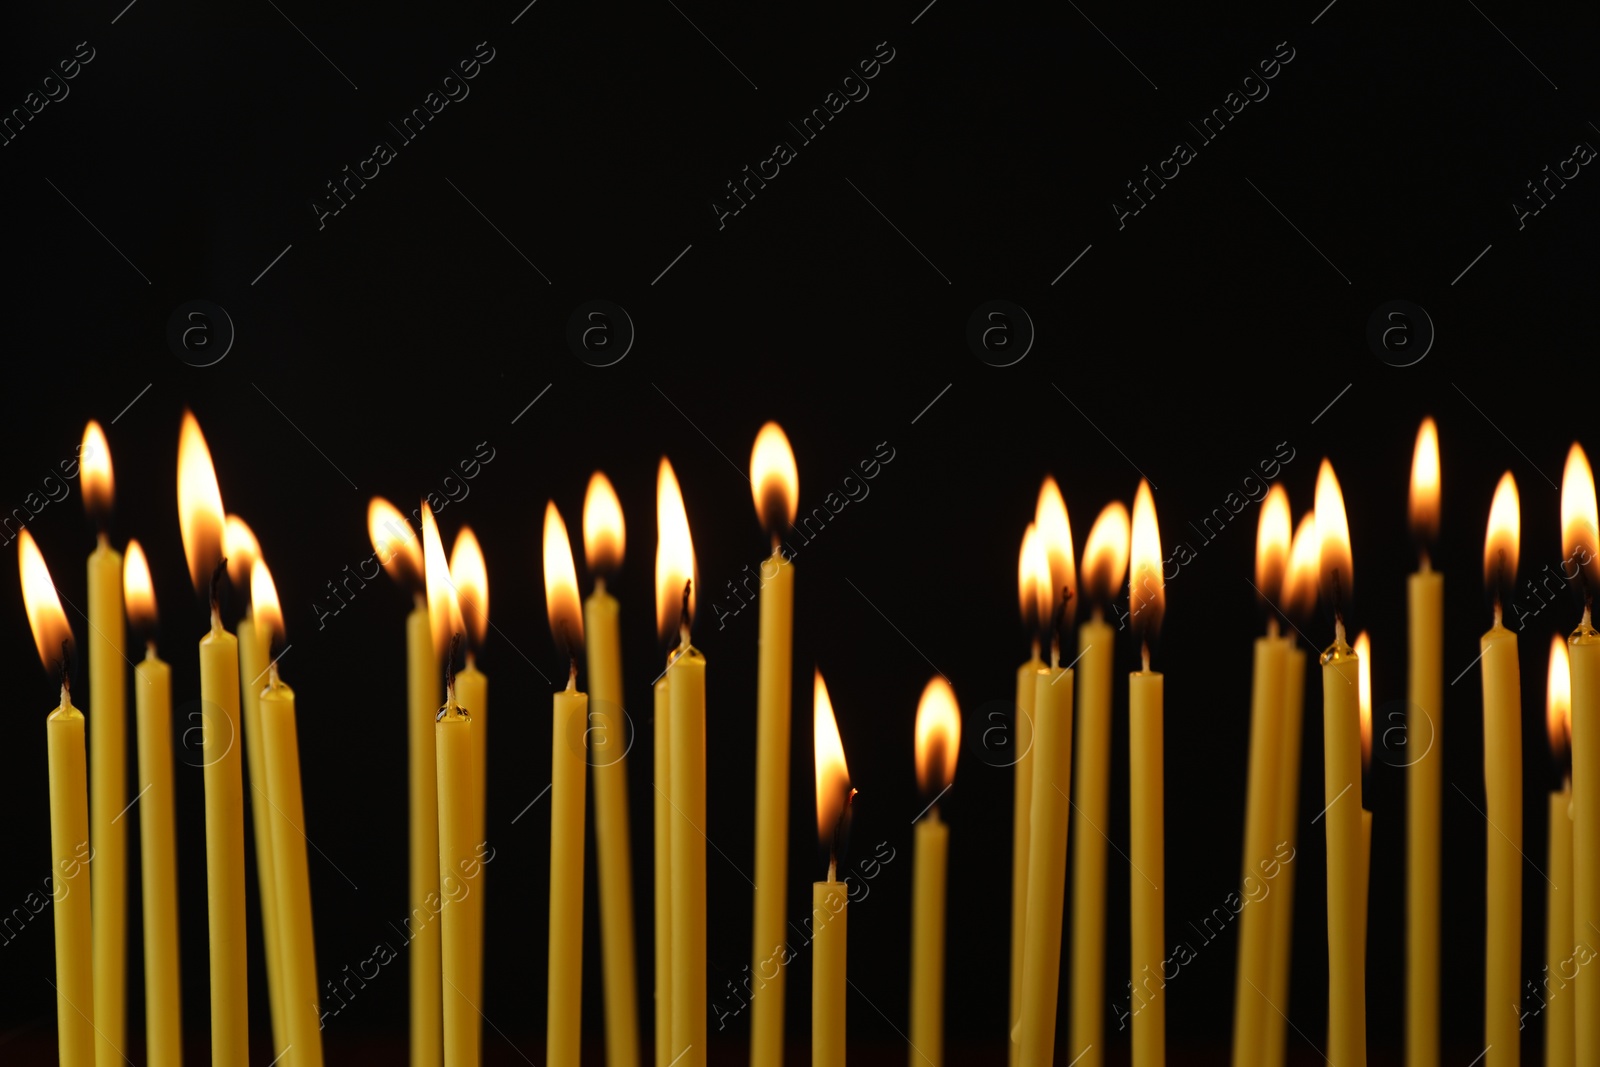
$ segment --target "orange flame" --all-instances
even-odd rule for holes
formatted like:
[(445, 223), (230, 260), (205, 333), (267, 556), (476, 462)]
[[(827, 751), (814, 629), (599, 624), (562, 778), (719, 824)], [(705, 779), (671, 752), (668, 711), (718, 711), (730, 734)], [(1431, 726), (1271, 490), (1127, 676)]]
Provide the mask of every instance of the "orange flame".
[(924, 796), (931, 796), (948, 788), (953, 781), (959, 750), (961, 731), (960, 712), (953, 689), (943, 676), (935, 675), (926, 685), (919, 702), (915, 724), (915, 757), (918, 785)]
[(814, 751), (816, 786), (816, 803), (819, 839), (824, 842), (832, 842), (835, 829), (843, 813), (851, 791), (850, 777), (834, 712), (823, 678), (817, 669), (814, 684)]
[(750, 465), (750, 478), (755, 506), (763, 526), (776, 537), (781, 527), (794, 522), (798, 508), (798, 476), (796, 462), (788, 439), (777, 422), (769, 421), (758, 431), (752, 450)]
[(1515, 583), (1519, 559), (1520, 539), (1520, 506), (1518, 490), (1512, 474), (1507, 470), (1499, 481), (1492, 501), (1485, 538), (1484, 569), (1486, 586), (1495, 594), (1498, 603), (1502, 594), (1508, 594)]
[(129, 624), (136, 630), (150, 630), (157, 624), (157, 607), (153, 589), (153, 584), (145, 553), (137, 540), (129, 540), (124, 559), (124, 597)]
[(264, 559), (257, 559), (252, 565), (250, 581), (253, 619), (256, 626), (266, 630), (271, 636), (269, 640), (282, 640), (285, 635), (284, 620), (275, 584)]
[(1302, 519), (1294, 534), (1284, 586), (1283, 611), (1292, 618), (1306, 619), (1315, 608), (1318, 594), (1319, 568), (1319, 551), (1314, 513), (1308, 512)]
[(178, 504), (181, 536), (194, 588), (203, 596), (207, 593), (212, 574), (222, 556), (225, 513), (211, 457), (199, 425), (192, 413), (186, 410), (181, 424), (178, 461)]
[(488, 624), (489, 593), (485, 560), (479, 543), (470, 526), (464, 526), (459, 532), (454, 542), (449, 561), (450, 580), (455, 590), (469, 641), (474, 649), (481, 650), (486, 639)]
[(1151, 491), (1147, 482), (1141, 479), (1135, 496), (1131, 522), (1131, 543), (1130, 610), (1143, 640), (1148, 643), (1159, 630), (1164, 612), (1164, 575), (1158, 526)]
[(548, 501), (544, 517), (543, 538), (544, 583), (548, 618), (551, 632), (558, 645), (570, 656), (576, 656), (583, 643), (583, 623), (572, 551), (565, 523), (553, 501)]
[(1087, 597), (1097, 603), (1108, 603), (1115, 597), (1125, 578), (1129, 559), (1130, 522), (1129, 513), (1122, 503), (1115, 501), (1105, 506), (1091, 527), (1084, 550), (1085, 559), (1083, 580)]
[(386, 499), (374, 496), (369, 503), (368, 514), (369, 535), (378, 562), (392, 578), (403, 587), (415, 591), (425, 589), (423, 547), (405, 516)]
[(1077, 604), (1072, 599), (1077, 592), (1074, 551), (1068, 516), (1063, 497), (1053, 476), (1046, 476), (1041, 486), (1036, 506), (1035, 527), (1047, 560), (1051, 583), (1051, 599), (1046, 603), (1041, 603), (1044, 625), (1050, 625), (1053, 621), (1055, 610), (1064, 593), (1068, 598), (1067, 618), (1071, 618)]
[(1287, 493), (1281, 484), (1274, 484), (1265, 497), (1258, 522), (1255, 571), (1257, 591), (1270, 604), (1277, 604), (1282, 598), (1292, 542), (1290, 508)]
[(240, 518), (230, 514), (225, 519), (223, 542), (230, 582), (238, 590), (248, 593), (252, 585), (251, 570), (255, 561), (261, 558), (259, 543), (250, 527)]
[(1564, 468), (1560, 502), (1563, 552), (1569, 564), (1574, 564), (1583, 573), (1588, 590), (1593, 591), (1600, 574), (1600, 550), (1597, 546), (1597, 531), (1600, 527), (1600, 517), (1597, 513), (1596, 492), (1592, 471), (1583, 449), (1576, 442), (1571, 446)]
[(1353, 586), (1353, 562), (1347, 516), (1341, 490), (1330, 462), (1324, 457), (1320, 466), (1316, 484), (1314, 508), (1322, 594), (1330, 599), (1337, 616), (1350, 605)]
[(625, 525), (619, 499), (611, 483), (602, 472), (596, 471), (591, 476), (585, 496), (582, 516), (583, 534), (587, 566), (593, 572), (609, 572), (619, 569), (623, 561), (625, 542)]
[(1409, 502), (1410, 524), (1413, 535), (1426, 546), (1437, 540), (1440, 521), (1440, 467), (1436, 424), (1430, 416), (1422, 421), (1417, 434), (1412, 465)]
[(1357, 636), (1353, 647), (1358, 660), (1358, 699), (1362, 764), (1364, 769), (1370, 767), (1372, 752), (1372, 710), (1370, 638), (1365, 630)]
[(695, 613), (699, 592), (695, 556), (684, 503), (677, 479), (669, 461), (663, 456), (658, 471), (657, 505), (658, 539), (656, 554), (656, 603), (659, 635), (663, 641), (669, 640), (681, 614), (685, 583), (691, 581), (689, 607), (691, 618)]
[(18, 538), (21, 585), (25, 609), (41, 661), (47, 672), (53, 673), (61, 665), (63, 641), (67, 642), (69, 649), (75, 647), (71, 630), (46, 564), (30, 532), (23, 527)]
[(439, 530), (430, 506), (424, 501), (421, 508), (422, 534), (425, 588), (434, 648), (437, 657), (442, 660), (448, 653), (453, 635), (463, 632), (464, 628), (458, 599), (452, 584)]
[(1020, 552), (1018, 582), (1020, 607), (1024, 626), (1031, 632), (1036, 633), (1045, 622), (1041, 608), (1049, 603), (1051, 598), (1051, 583), (1048, 562), (1034, 524), (1030, 523), (1026, 528)]
[(1547, 688), (1547, 728), (1552, 754), (1558, 761), (1563, 759), (1570, 744), (1571, 716), (1571, 690), (1569, 656), (1566, 640), (1560, 634), (1554, 634), (1551, 639)]
[(114, 497), (114, 483), (112, 462), (107, 441), (100, 424), (90, 419), (85, 429), (79, 454), (82, 490), (86, 511), (90, 517), (103, 527), (112, 509)]

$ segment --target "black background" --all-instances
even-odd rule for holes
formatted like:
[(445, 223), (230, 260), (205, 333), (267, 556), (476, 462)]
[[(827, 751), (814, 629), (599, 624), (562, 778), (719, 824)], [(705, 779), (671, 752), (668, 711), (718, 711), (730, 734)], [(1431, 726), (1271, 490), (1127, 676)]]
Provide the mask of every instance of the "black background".
[[(850, 1032), (862, 1056), (905, 1056), (914, 703), (935, 666), (951, 678), (969, 719), (966, 750), (946, 812), (952, 827), (948, 1025), (951, 1062), (1002, 1062), (1007, 990), (1011, 774), (976, 759), (980, 708), (1008, 697), (1027, 644), (1015, 611), (1016, 548), (1045, 471), (1061, 479), (1079, 546), (1100, 506), (1151, 476), (1165, 545), (1189, 539), (1198, 556), (1171, 584), (1157, 664), (1167, 678), (1167, 932), (1174, 942), (1238, 886), (1254, 600), (1252, 507), (1208, 545), (1190, 529), (1284, 441), (1295, 456), (1281, 474), (1298, 516), (1309, 507), (1319, 457), (1333, 458), (1349, 501), (1356, 579), (1352, 625), (1371, 629), (1379, 709), (1405, 695), (1406, 480), (1417, 420), (1437, 416), (1443, 447), (1446, 593), (1443, 986), (1446, 1054), (1465, 1064), (1482, 1049), (1483, 756), (1475, 637), (1489, 622), (1481, 581), (1482, 532), (1495, 480), (1509, 467), (1523, 492), (1523, 575), (1560, 561), (1557, 484), (1566, 447), (1588, 429), (1594, 190), (1587, 166), (1520, 230), (1512, 202), (1579, 142), (1600, 143), (1587, 24), (1568, 13), (1454, 2), (1399, 12), (1366, 0), (1249, 11), (908, 5), (500, 4), (342, 14), (273, 3), (230, 9), (116, 2), (16, 16), (0, 39), (0, 106), (13, 108), (85, 39), (96, 56), (0, 155), (11, 386), (1, 506), (20, 507), (96, 417), (106, 424), (117, 473), (116, 542), (139, 537), (151, 556), (178, 705), (195, 696), (202, 611), (187, 581), (175, 511), (175, 446), (181, 409), (192, 406), (209, 436), (226, 504), (256, 529), (285, 605), (299, 711), (320, 973), (361, 962), (406, 913), (403, 595), (382, 577), (319, 628), (313, 602), (369, 553), (364, 508), (374, 493), (411, 507), (487, 440), (496, 457), (439, 517), (447, 539), (470, 521), (488, 553), (494, 633), (482, 658), (493, 688), (486, 1054), (493, 1063), (543, 1062), (548, 814), (510, 822), (549, 781), (548, 692), (562, 665), (546, 630), (538, 554), (541, 508), (553, 497), (575, 531), (590, 470), (615, 480), (630, 526), (621, 597), (630, 710), (642, 736), (630, 759), (641, 1014), (649, 1047), (649, 682), (657, 670), (652, 574), (654, 467), (664, 452), (678, 469), (708, 595), (766, 552), (744, 475), (754, 431), (772, 417), (789, 431), (809, 508), (886, 441), (895, 458), (798, 558), (790, 912), (820, 871), (811, 816), (810, 666), (826, 671), (859, 798), (857, 853), (886, 840), (898, 853), (852, 912)], [(749, 961), (756, 621), (752, 610), (696, 634), (709, 662), (712, 996)], [(52, 703), (13, 584), (0, 642), (10, 692), (0, 802), (9, 814), (0, 903), (9, 913), (49, 872), (43, 718)], [(1381, 750), (1368, 800), (1375, 813), (1367, 1005), (1374, 1061), (1397, 1062), (1403, 1015), (1404, 776)], [(1307, 696), (1290, 1046), (1318, 1063), (1326, 1011), (1319, 687)], [(1546, 645), (1578, 612), (1561, 601), (1524, 631), (1524, 976), (1543, 965), (1546, 751), (1542, 726)], [(47, 913), (0, 949), (0, 1038), (20, 1062), (53, 1056), (52, 942)], [(1234, 939), (1206, 945), (1168, 990), (1173, 1062), (1222, 1062), (1231, 1030)], [(207, 1007), (201, 774), (180, 766), (178, 814), (186, 1025), (203, 1057)], [(495, 59), (323, 229), (310, 204), (483, 40)], [(895, 59), (722, 230), (710, 203), (885, 40)], [(387, 967), (326, 1028), (330, 1056), (404, 1055), (404, 962)], [(74, 492), (29, 522), (66, 598), (82, 605), (91, 532)], [(995, 297), (1025, 306), (1039, 337), (1015, 367), (986, 367), (965, 344), (968, 314)], [(639, 337), (622, 363), (599, 370), (568, 351), (568, 315), (595, 297), (625, 306)], [(1418, 365), (1390, 367), (1364, 341), (1369, 313), (1397, 297), (1427, 308), (1438, 338)], [(188, 367), (165, 340), (172, 310), (198, 298), (226, 307), (238, 337), (220, 364)], [(1189, 130), (1282, 43), (1295, 57), (1210, 145)], [(1121, 230), (1111, 203), (1181, 139), (1199, 155)], [(1126, 981), (1127, 867), (1111, 853), (1108, 994)], [(1111, 841), (1126, 847), (1126, 689), (1116, 686)], [(130, 871), (130, 1059), (142, 1062), (137, 866)], [(789, 974), (791, 1060), (806, 1058), (810, 964), (803, 954)], [(261, 1063), (271, 1058), (252, 869), (251, 1008)], [(590, 890), (584, 1015), (600, 1063), (598, 935)], [(737, 1018), (716, 1054), (743, 1063), (747, 1021)], [(1523, 1053), (1537, 1054), (1541, 1020), (1531, 1016)], [(1113, 1060), (1128, 1055), (1108, 1005)]]

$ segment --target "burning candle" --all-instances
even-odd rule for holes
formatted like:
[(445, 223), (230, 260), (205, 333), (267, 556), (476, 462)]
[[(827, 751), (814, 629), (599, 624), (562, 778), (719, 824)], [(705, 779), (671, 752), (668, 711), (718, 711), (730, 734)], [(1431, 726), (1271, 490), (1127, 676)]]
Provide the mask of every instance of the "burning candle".
[[(1009, 1020), (1013, 1037), (1009, 1043), (1010, 1067), (1017, 1067), (1022, 1046), (1016, 1036), (1020, 1020), (1027, 907), (1033, 768), (1033, 724), (1036, 675), (1046, 666), (1040, 658), (1040, 640), (1053, 598), (1049, 566), (1034, 523), (1026, 527), (1019, 557), (1018, 587), (1023, 627), (1032, 640), (1030, 657), (1017, 669), (1015, 712), (1010, 742), (1014, 747), (1014, 799)], [(1099, 1003), (1094, 1009), (1098, 1018)]]
[(947, 877), (950, 829), (940, 817), (939, 801), (952, 786), (961, 733), (960, 713), (953, 691), (945, 678), (937, 675), (929, 681), (920, 699), (915, 724), (915, 757), (918, 788), (928, 805), (916, 821), (913, 891), (909, 1051), (910, 1067), (943, 1067), (943, 1022)]
[[(468, 780), (469, 814), (468, 843), (475, 852), (486, 843), (486, 776), (488, 679), (477, 666), (476, 655), (484, 646), (488, 629), (488, 585), (483, 551), (470, 526), (463, 526), (455, 538), (449, 561), (449, 575), (461, 616), (467, 644), (464, 668), (454, 678), (458, 703), (470, 716), (470, 768)], [(457, 903), (465, 917), (469, 958), (462, 993), (476, 1011), (466, 1024), (476, 1060), (481, 1053), (481, 1018), (484, 950), (485, 866), (472, 858), (466, 894)], [(467, 876), (463, 870), (456, 870), (455, 877)]]
[(1566, 965), (1575, 954), (1572, 881), (1573, 869), (1573, 824), (1569, 813), (1571, 804), (1570, 751), (1570, 672), (1567, 645), (1560, 635), (1552, 635), (1547, 682), (1547, 725), (1553, 767), (1559, 786), (1549, 796), (1546, 962), (1542, 993), (1547, 998), (1545, 1010), (1546, 1067), (1575, 1067), (1574, 999), (1567, 987)]
[(1158, 528), (1150, 488), (1142, 478), (1134, 499), (1131, 528), (1130, 612), (1141, 644), (1141, 669), (1130, 674), (1130, 862), (1137, 877), (1131, 877), (1131, 969), (1145, 1001), (1133, 1017), (1132, 1056), (1133, 1067), (1158, 1067), (1165, 1063), (1164, 888), (1164, 675), (1150, 670), (1150, 645), (1158, 633), (1164, 610), (1164, 578)]
[[(1418, 571), (1408, 578), (1408, 634), (1409, 644), (1407, 736), (1410, 764), (1407, 770), (1407, 884), (1406, 907), (1407, 949), (1406, 1039), (1407, 1063), (1413, 1067), (1437, 1067), (1439, 1054), (1439, 939), (1443, 665), (1442, 648), (1443, 579), (1431, 566), (1430, 552), (1439, 532), (1440, 479), (1437, 431), (1432, 417), (1424, 419), (1416, 437), (1410, 487), (1410, 526), (1420, 554)], [(1412, 755), (1412, 745), (1423, 748), (1421, 755)]]
[[(1362, 771), (1364, 779), (1370, 772), (1372, 733), (1372, 715), (1370, 638), (1366, 630), (1357, 635), (1353, 647), (1358, 661), (1358, 694)], [(1364, 973), (1369, 920), (1372, 812), (1363, 805), (1361, 816), (1362, 845), (1358, 937)]]
[(826, 880), (813, 883), (811, 919), (814, 957), (812, 997), (812, 1067), (844, 1067), (846, 1060), (846, 1017), (848, 889), (837, 877), (838, 853), (855, 791), (852, 787), (835, 715), (819, 669), (814, 680), (814, 750), (816, 785), (816, 804), (819, 840), (829, 843), (829, 864)]

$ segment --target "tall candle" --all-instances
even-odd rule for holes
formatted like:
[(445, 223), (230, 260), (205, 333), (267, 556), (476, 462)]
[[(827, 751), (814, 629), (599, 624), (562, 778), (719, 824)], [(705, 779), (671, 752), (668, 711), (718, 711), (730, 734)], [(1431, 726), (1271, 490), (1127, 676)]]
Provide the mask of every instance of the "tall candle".
[(951, 789), (959, 748), (961, 729), (959, 708), (947, 679), (936, 675), (926, 686), (919, 702), (915, 728), (915, 751), (918, 786), (928, 805), (916, 821), (913, 890), (909, 1050), (910, 1066), (943, 1067), (945, 939), (949, 828), (940, 817), (939, 800)]
[(775, 421), (761, 427), (751, 452), (750, 479), (758, 515), (773, 541), (772, 555), (760, 566), (755, 823), (755, 881), (751, 971), (762, 976), (766, 986), (751, 1000), (751, 1064), (755, 1067), (782, 1067), (784, 1050), (785, 967), (779, 966), (768, 980), (762, 965), (788, 941), (786, 899), (789, 838), (788, 825), (794, 569), (779, 547), (779, 531), (796, 519), (798, 503), (798, 470), (787, 438)]
[(626, 758), (633, 734), (624, 706), (617, 600), (607, 590), (604, 576), (621, 569), (625, 544), (625, 526), (619, 501), (608, 479), (598, 471), (591, 476), (584, 502), (583, 533), (587, 566), (596, 575), (594, 590), (584, 604), (588, 678), (591, 697), (589, 738), (594, 787), (594, 823), (598, 870), (607, 1057), (608, 1067), (637, 1067), (639, 1060), (632, 888)]
[[(147, 642), (146, 657), (135, 666), (135, 710), (140, 800), (141, 890), (143, 917), (144, 986), (147, 1057), (152, 1064), (177, 1064), (181, 1059), (182, 1038), (175, 829), (172, 736), (171, 670), (158, 656), (153, 638)], [(156, 620), (156, 604), (146, 557), (138, 541), (130, 541), (124, 559), (124, 591), (129, 621), (137, 631), (153, 632)]]
[[(1358, 694), (1360, 739), (1363, 780), (1370, 773), (1372, 714), (1370, 640), (1367, 631), (1361, 631), (1354, 645), (1358, 666)], [(1360, 948), (1362, 969), (1365, 973), (1371, 889), (1370, 877), (1373, 813), (1364, 806), (1361, 812), (1360, 882), (1359, 887), (1359, 915), (1357, 941)]]
[(1164, 676), (1150, 669), (1150, 643), (1158, 632), (1164, 609), (1164, 577), (1157, 522), (1150, 487), (1141, 478), (1132, 509), (1131, 538), (1130, 613), (1141, 639), (1142, 669), (1130, 674), (1129, 759), (1130, 764), (1131, 968), (1142, 1004), (1133, 1017), (1132, 1058), (1133, 1067), (1158, 1067), (1165, 1063), (1164, 886)]
[(1439, 1067), (1440, 827), (1441, 823), (1443, 658), (1442, 651), (1443, 576), (1432, 569), (1427, 548), (1436, 540), (1439, 526), (1440, 479), (1437, 434), (1433, 419), (1426, 418), (1419, 429), (1413, 459), (1410, 494), (1410, 523), (1414, 538), (1423, 546), (1418, 571), (1408, 578), (1408, 631), (1409, 647), (1407, 737), (1406, 1026), (1406, 1050), (1408, 1067)]
[(653, 748), (654, 902), (654, 970), (656, 1067), (671, 1067), (673, 1055), (671, 1041), (671, 871), (670, 728), (670, 695), (665, 669), (652, 687), (653, 711), (652, 744)]
[(1034, 523), (1027, 525), (1019, 558), (1019, 594), (1024, 629), (1033, 635), (1031, 655), (1016, 671), (1015, 710), (1009, 742), (1014, 776), (1009, 1027), (1012, 1037), (1008, 1044), (1010, 1067), (1017, 1067), (1021, 1051), (1018, 1028), (1020, 1024), (1027, 903), (1032, 798), (1035, 676), (1045, 665), (1040, 658), (1039, 636), (1042, 621), (1040, 605), (1048, 605), (1052, 598), (1050, 572)]
[(811, 921), (813, 958), (812, 1017), (812, 1067), (844, 1067), (846, 1060), (846, 1021), (848, 889), (836, 876), (841, 827), (846, 823), (854, 794), (833, 709), (819, 669), (814, 678), (814, 742), (818, 830), (820, 839), (829, 843), (829, 864), (826, 880), (813, 883)]
[[(486, 812), (488, 679), (476, 664), (476, 652), (482, 649), (488, 633), (488, 589), (486, 567), (482, 550), (470, 526), (462, 527), (452, 547), (449, 564), (450, 580), (456, 594), (468, 643), (464, 668), (454, 676), (458, 703), (471, 720), (469, 775), (465, 784), (469, 807), (468, 847), (478, 855), (486, 842)], [(465, 893), (452, 904), (460, 908), (466, 930), (468, 957), (462, 994), (475, 1011), (466, 1024), (473, 1060), (481, 1057), (485, 904), (485, 866), (469, 855), (465, 867), (458, 866), (453, 876), (465, 886)]]
[(1569, 814), (1571, 801), (1570, 768), (1565, 764), (1570, 740), (1570, 677), (1567, 646), (1559, 634), (1552, 638), (1547, 688), (1547, 722), (1553, 758), (1562, 787), (1550, 793), (1548, 820), (1548, 871), (1546, 945), (1546, 967), (1540, 995), (1546, 1000), (1545, 1015), (1546, 1067), (1573, 1067), (1576, 1063), (1574, 1041), (1574, 1001), (1566, 971), (1569, 961), (1576, 955), (1573, 919), (1573, 825)]

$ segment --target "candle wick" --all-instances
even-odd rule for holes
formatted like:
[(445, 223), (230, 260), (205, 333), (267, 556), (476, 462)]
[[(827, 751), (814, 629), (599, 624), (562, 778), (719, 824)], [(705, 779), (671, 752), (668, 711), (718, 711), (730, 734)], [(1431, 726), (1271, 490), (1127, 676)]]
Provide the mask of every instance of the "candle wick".
[(1346, 645), (1346, 639), (1344, 621), (1341, 613), (1335, 610), (1335, 631), (1336, 645), (1341, 646)]
[(157, 647), (154, 638), (148, 638), (146, 641), (147, 659), (154, 659), (158, 658), (157, 651)]
[(692, 587), (692, 579), (688, 579), (685, 583), (680, 616), (680, 649), (689, 647), (692, 620), (691, 615), (690, 602)]
[(1502, 628), (1503, 610), (1500, 595), (1496, 593), (1493, 606), (1493, 622), (1494, 628)]
[(71, 708), (69, 663), (70, 641), (64, 638), (62, 642), (62, 652), (59, 667), (61, 708)]
[(1036, 633), (1031, 640), (1031, 660), (1037, 660), (1040, 658), (1041, 645), (1039, 637)]
[(598, 574), (595, 576), (594, 593), (605, 593), (607, 588), (605, 578), (603, 574)]
[(1067, 609), (1072, 596), (1072, 589), (1068, 586), (1063, 586), (1060, 600), (1056, 606), (1052, 626), (1051, 663), (1053, 669), (1059, 669), (1061, 640), (1065, 624)]
[(211, 576), (209, 589), (213, 628), (220, 629), (220, 583), (227, 573), (227, 557), (220, 558), (213, 571)]
[(1148, 640), (1141, 640), (1141, 651), (1142, 671), (1148, 673), (1150, 670), (1150, 653)]
[(1593, 598), (1591, 593), (1589, 593), (1586, 586), (1584, 608), (1582, 619), (1582, 626), (1585, 630), (1591, 627), (1591, 621)]
[(450, 711), (456, 708), (455, 683), (455, 661), (463, 636), (458, 632), (452, 634), (446, 666), (446, 695), (445, 706), (441, 709), (440, 718)]
[(1423, 573), (1427, 573), (1431, 571), (1431, 561), (1429, 552), (1425, 547), (1420, 550), (1419, 571)]
[(567, 684), (566, 691), (570, 693), (576, 691), (577, 666), (576, 657), (569, 654), (569, 676)]
[(781, 552), (781, 539), (775, 526), (771, 532), (771, 538), (773, 555), (776, 556)]
[(268, 671), (268, 688), (277, 689), (281, 684), (277, 664), (277, 659), (273, 659), (269, 664)]
[(1279, 635), (1279, 626), (1276, 616), (1268, 617), (1267, 626), (1267, 636), (1270, 638), (1277, 638)]
[(98, 529), (97, 536), (97, 543), (100, 548), (105, 549), (109, 549), (109, 536), (106, 527), (105, 517), (102, 515), (97, 518)]
[(830, 883), (836, 881), (836, 846), (830, 845), (829, 861), (827, 881)]

